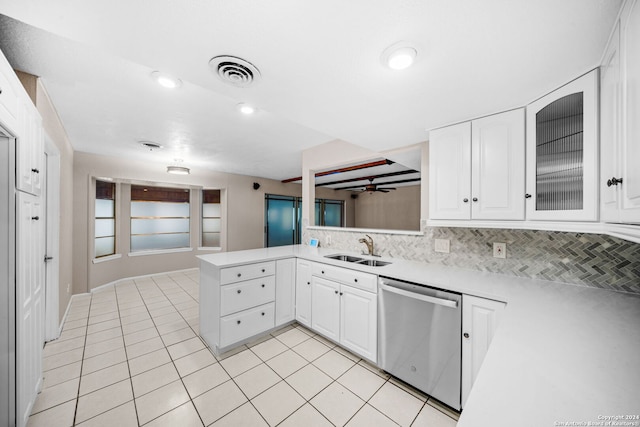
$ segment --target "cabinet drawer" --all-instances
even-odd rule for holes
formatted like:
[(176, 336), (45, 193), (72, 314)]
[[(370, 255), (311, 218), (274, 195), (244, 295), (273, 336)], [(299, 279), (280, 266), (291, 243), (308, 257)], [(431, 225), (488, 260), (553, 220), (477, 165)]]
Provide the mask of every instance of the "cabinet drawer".
[(270, 276), (275, 274), (275, 261), (271, 261), (269, 262), (264, 262), (260, 263), (243, 265), (235, 267), (225, 268), (221, 270), (221, 285), (262, 277)]
[(221, 348), (250, 337), (261, 332), (266, 331), (274, 327), (274, 312), (275, 304), (272, 302), (267, 304), (253, 308), (221, 318), (220, 331), (220, 342), (219, 346)]
[(312, 272), (314, 276), (320, 277), (341, 282), (360, 289), (375, 293), (377, 293), (377, 275), (362, 272), (354, 270), (317, 263), (313, 263)]
[(274, 301), (275, 297), (275, 275), (262, 278), (254, 279), (223, 286), (221, 288), (221, 300), (220, 304), (221, 316), (223, 316), (270, 302)]

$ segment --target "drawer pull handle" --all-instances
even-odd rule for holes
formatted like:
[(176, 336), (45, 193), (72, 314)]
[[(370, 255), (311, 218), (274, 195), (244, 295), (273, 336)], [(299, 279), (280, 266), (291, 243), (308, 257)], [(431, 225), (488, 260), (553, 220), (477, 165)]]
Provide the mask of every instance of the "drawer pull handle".
[(237, 323), (238, 325), (241, 324), (241, 320), (237, 320)]
[(265, 286), (265, 284), (262, 284), (261, 287), (264, 288)]
[(260, 271), (263, 273), (266, 271), (264, 268)]
[(238, 272), (237, 277), (241, 277), (241, 273), (239, 273)]
[(358, 280), (356, 277), (354, 280), (357, 284)]
[(39, 173), (40, 171), (36, 168), (32, 168), (31, 171), (35, 173)]
[(308, 285), (310, 285), (312, 283), (308, 281), (307, 284)]
[(325, 271), (323, 270), (322, 269), (321, 274), (325, 274)]
[(260, 313), (262, 314), (263, 317), (265, 314), (265, 312)]
[(241, 292), (240, 288), (239, 290), (238, 288), (237, 293), (240, 294)]
[(35, 221), (39, 220), (39, 216), (34, 216), (30, 218), (33, 220), (37, 220)]

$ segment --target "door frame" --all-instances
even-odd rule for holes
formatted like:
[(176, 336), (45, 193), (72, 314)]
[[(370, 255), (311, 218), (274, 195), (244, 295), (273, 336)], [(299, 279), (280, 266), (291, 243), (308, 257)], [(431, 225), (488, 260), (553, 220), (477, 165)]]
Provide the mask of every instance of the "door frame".
[(50, 341), (58, 338), (60, 334), (59, 313), (59, 273), (60, 253), (59, 249), (60, 231), (60, 151), (45, 131), (44, 135), (45, 143), (45, 163), (46, 172), (43, 189), (46, 217), (46, 256), (53, 258), (45, 264), (45, 341)]

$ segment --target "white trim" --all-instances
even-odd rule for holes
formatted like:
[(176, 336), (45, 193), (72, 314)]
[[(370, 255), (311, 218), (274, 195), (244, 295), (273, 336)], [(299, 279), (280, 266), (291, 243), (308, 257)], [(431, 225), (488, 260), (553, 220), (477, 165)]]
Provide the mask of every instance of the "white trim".
[(636, 243), (640, 243), (640, 225), (616, 224), (603, 224), (605, 234), (622, 239)]
[(76, 297), (81, 295), (85, 295), (88, 293), (85, 293), (81, 294), (72, 294), (69, 300), (64, 314), (60, 322), (58, 329), (58, 338), (62, 332), (64, 324), (68, 315), (71, 305), (72, 302), (75, 296)]
[(438, 220), (427, 220), (427, 226), (432, 227), (451, 227), (474, 228), (511, 229), (538, 230), (547, 231), (577, 232), (581, 233), (602, 234), (606, 232), (601, 222), (569, 222), (537, 221), (496, 221)]
[(109, 261), (121, 258), (122, 256), (122, 254), (113, 254), (111, 255), (105, 256), (98, 258), (91, 259), (93, 264), (98, 264), (100, 263)]
[(331, 231), (360, 233), (383, 234), (410, 235), (421, 236), (425, 234), (421, 231), (397, 230), (376, 229), (358, 228), (337, 227), (317, 226), (307, 226), (307, 230)]
[(200, 251), (222, 251), (222, 247), (198, 247), (197, 250)]
[(60, 261), (60, 178), (60, 151), (47, 133), (43, 131), (44, 135), (44, 151), (43, 156), (46, 163), (45, 167), (46, 171), (43, 188), (44, 192), (44, 201), (46, 212), (46, 224), (45, 228), (46, 238), (45, 256), (53, 257), (50, 261), (45, 262), (45, 328), (44, 333), (45, 341), (53, 340), (59, 337), (58, 321), (59, 317)]
[(164, 275), (178, 273), (182, 273), (192, 271), (199, 271), (198, 266), (193, 268), (183, 269), (179, 270), (175, 270), (164, 272), (160, 272), (143, 275), (137, 276), (133, 276), (119, 279), (99, 286), (91, 289), (89, 293), (93, 293), (97, 291), (117, 284), (121, 282), (138, 279), (146, 278), (159, 275)]
[(172, 249), (154, 250), (144, 251), (132, 252), (128, 253), (128, 257), (144, 256), (151, 255), (166, 254), (184, 252), (188, 252), (193, 251), (193, 248), (189, 247), (187, 248), (176, 248)]

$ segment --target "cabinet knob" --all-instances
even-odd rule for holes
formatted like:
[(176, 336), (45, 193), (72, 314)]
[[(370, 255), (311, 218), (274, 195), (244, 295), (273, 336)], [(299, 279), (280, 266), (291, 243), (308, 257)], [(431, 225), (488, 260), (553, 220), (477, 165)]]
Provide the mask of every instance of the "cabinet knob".
[(39, 216), (34, 216), (30, 218), (33, 220), (37, 220), (35, 221), (39, 220)]
[(527, 193), (525, 195), (525, 199), (528, 199), (532, 197), (532, 195)]
[(0, 88), (0, 94), (2, 94), (2, 88)]
[(607, 186), (609, 187), (613, 186), (617, 186), (618, 184), (622, 184), (623, 181), (622, 178), (619, 179), (615, 177), (610, 178), (612, 179), (607, 180)]
[(241, 273), (239, 273), (238, 272), (237, 277), (241, 277)]
[(340, 292), (337, 290), (334, 291), (336, 295), (337, 294)]
[(38, 173), (38, 175), (40, 171), (38, 170), (40, 169), (35, 168), (32, 168), (31, 171), (35, 173)]
[(343, 292), (340, 292), (339, 295), (342, 296), (343, 294)]
[(237, 320), (237, 323), (238, 325), (241, 324), (241, 320)]
[(357, 284), (358, 280), (357, 277), (356, 279), (355, 277), (354, 282), (356, 282)]
[(321, 274), (325, 274), (325, 271), (323, 270), (322, 269)]
[(264, 316), (265, 314), (265, 312), (262, 312), (261, 315)]
[(467, 339), (470, 337), (469, 333), (464, 332), (466, 333), (463, 334), (464, 338), (468, 338)]
[(240, 288), (239, 290), (238, 288), (237, 293), (240, 294), (241, 292)]
[(478, 200), (477, 196), (476, 198), (475, 196), (472, 200), (473, 202), (477, 202)]
[(464, 198), (463, 201), (464, 203), (468, 203), (469, 199), (468, 198)]
[(261, 284), (261, 287), (264, 288), (265, 286), (265, 284)]
[(312, 284), (308, 281), (307, 284), (308, 285)]
[(263, 267), (263, 269), (261, 269), (261, 272), (264, 273), (266, 271)]

